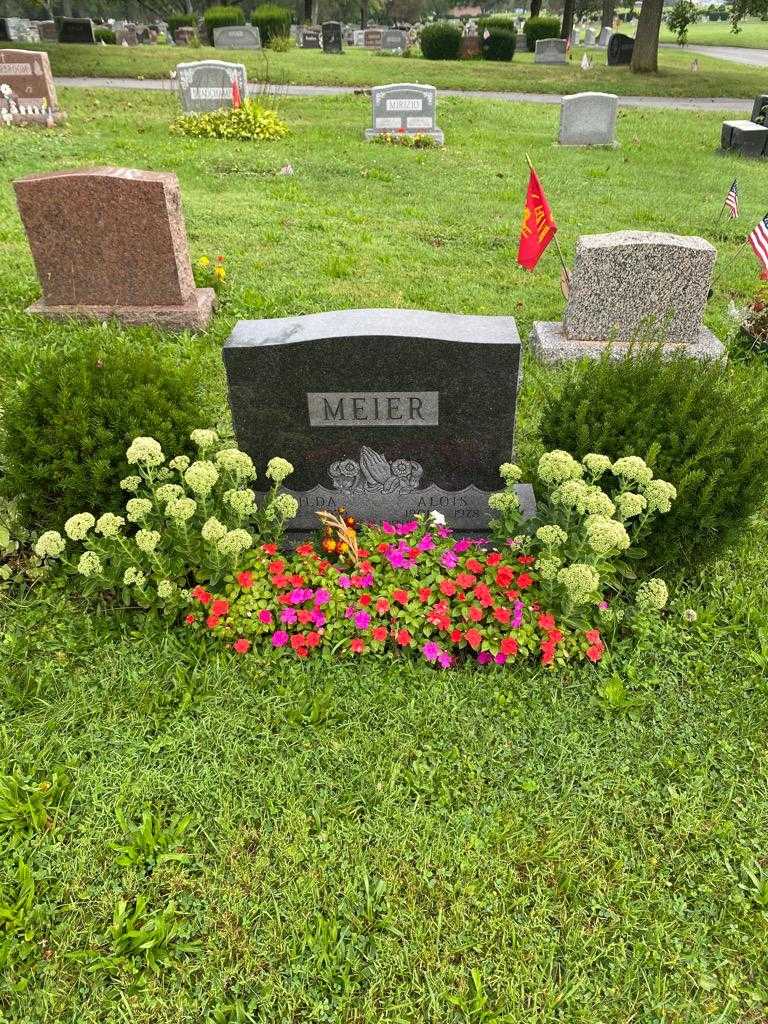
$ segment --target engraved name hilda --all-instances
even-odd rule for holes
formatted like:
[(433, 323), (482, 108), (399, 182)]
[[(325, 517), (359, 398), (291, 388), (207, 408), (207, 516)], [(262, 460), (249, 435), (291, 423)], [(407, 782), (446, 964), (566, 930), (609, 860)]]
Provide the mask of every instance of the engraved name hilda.
[(439, 403), (439, 392), (331, 392), (327, 393), (307, 393), (309, 421), (312, 427), (433, 426), (438, 425)]

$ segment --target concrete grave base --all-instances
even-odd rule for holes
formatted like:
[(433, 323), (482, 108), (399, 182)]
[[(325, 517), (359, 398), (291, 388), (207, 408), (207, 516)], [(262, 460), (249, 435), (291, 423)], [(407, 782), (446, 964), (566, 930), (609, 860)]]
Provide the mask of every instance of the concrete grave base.
[(768, 127), (744, 120), (723, 122), (721, 132), (721, 149), (725, 150), (732, 149), (745, 156), (754, 157), (763, 157), (768, 155)]
[(197, 288), (190, 301), (180, 306), (107, 306), (85, 305), (50, 305), (42, 298), (27, 308), (26, 313), (58, 321), (74, 319), (83, 319), (103, 321), (115, 318), (125, 325), (149, 325), (170, 331), (180, 331), (184, 330), (205, 331), (211, 319), (216, 302), (215, 291), (211, 288)]
[(434, 139), (437, 145), (444, 145), (444, 133), (441, 129), (413, 131), (407, 133), (394, 131), (389, 132), (382, 130), (377, 130), (370, 128), (364, 131), (364, 135), (365, 141), (370, 141), (377, 136), (390, 134), (394, 136), (407, 134), (414, 135), (429, 136)]
[[(534, 353), (542, 362), (551, 363), (578, 360), (582, 358), (600, 358), (610, 345), (611, 357), (617, 360), (624, 358), (628, 355), (633, 346), (632, 342), (572, 339), (566, 336), (563, 322), (540, 322), (534, 322), (529, 340)], [(707, 360), (715, 360), (726, 358), (726, 351), (724, 346), (710, 330), (702, 326), (695, 341), (686, 342), (669, 342), (661, 346), (665, 355), (673, 355), (681, 353), (692, 358)]]

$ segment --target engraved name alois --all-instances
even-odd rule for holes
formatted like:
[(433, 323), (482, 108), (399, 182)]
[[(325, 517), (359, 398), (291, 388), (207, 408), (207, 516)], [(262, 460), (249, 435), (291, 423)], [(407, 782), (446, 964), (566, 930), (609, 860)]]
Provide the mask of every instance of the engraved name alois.
[(309, 420), (312, 427), (433, 426), (438, 424), (439, 392), (410, 392), (347, 392), (307, 393)]

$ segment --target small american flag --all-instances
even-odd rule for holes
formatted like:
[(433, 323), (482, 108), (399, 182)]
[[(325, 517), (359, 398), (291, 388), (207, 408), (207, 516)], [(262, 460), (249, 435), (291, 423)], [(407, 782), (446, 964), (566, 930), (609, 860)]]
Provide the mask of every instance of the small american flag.
[(724, 205), (729, 211), (730, 219), (738, 218), (739, 214), (739, 204), (737, 180), (734, 179), (725, 199)]
[(749, 234), (748, 240), (763, 268), (761, 275), (761, 279), (768, 280), (768, 213)]

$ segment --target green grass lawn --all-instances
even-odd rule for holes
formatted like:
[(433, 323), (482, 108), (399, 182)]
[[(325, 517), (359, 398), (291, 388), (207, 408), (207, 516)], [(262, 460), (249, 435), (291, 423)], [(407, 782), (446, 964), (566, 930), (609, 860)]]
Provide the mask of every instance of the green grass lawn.
[[(752, 19), (748, 19), (741, 23), (739, 32), (734, 34), (731, 30), (730, 22), (711, 22), (703, 20), (689, 27), (688, 38), (689, 43), (698, 45), (731, 46), (754, 48), (768, 48), (768, 22)], [(662, 26), (661, 40), (666, 43), (675, 41), (674, 33), (670, 32), (666, 26)]]
[[(247, 1021), (347, 1024), (657, 1024), (759, 1024), (768, 1009), (766, 679), (757, 631), (768, 629), (766, 526), (761, 518), (736, 548), (680, 589), (665, 621), (596, 669), (562, 672), (433, 671), (369, 660), (353, 668), (329, 662), (286, 668), (207, 655), (141, 620), (123, 623), (42, 591), (0, 596), (0, 775), (14, 770), (39, 783), (61, 766), (70, 784), (47, 804), (52, 823), (24, 835), (4, 824), (8, 805), (0, 791), (0, 979), (0, 1018), (19, 1024), (240, 1024)], [(443, 150), (410, 151), (362, 143), (371, 101), (353, 96), (284, 102), (292, 134), (280, 143), (259, 145), (172, 139), (166, 129), (178, 106), (173, 95), (61, 90), (70, 125), (64, 130), (3, 132), (0, 157), (5, 182), (33, 171), (106, 163), (178, 173), (193, 256), (225, 254), (232, 284), (207, 336), (169, 338), (146, 329), (159, 347), (197, 348), (206, 355), (206, 383), (228, 425), (219, 348), (234, 320), (350, 307), (403, 306), (471, 313), (514, 314), (525, 336), (533, 319), (558, 319), (564, 310), (553, 251), (531, 275), (514, 265), (529, 151), (548, 192), (568, 259), (580, 233), (636, 227), (705, 235), (717, 244), (723, 271), (707, 314), (707, 324), (725, 338), (728, 302), (753, 293), (758, 267), (738, 243), (764, 212), (763, 166), (717, 154), (720, 117), (715, 113), (621, 111), (618, 150), (561, 150), (554, 146), (557, 109), (446, 98), (438, 110), (448, 143)], [(40, 293), (9, 186), (0, 193), (0, 255), (6, 270), (0, 309), (0, 393), (40, 346), (66, 353), (90, 335), (118, 343), (118, 328), (37, 323), (22, 311)], [(116, 819), (119, 808), (133, 829), (147, 811), (164, 822), (189, 814), (182, 860), (152, 865)], [(138, 970), (142, 955), (113, 957), (130, 939), (126, 915), (140, 897), (162, 962), (156, 972)], [(520, 445), (532, 445), (542, 388), (554, 374), (527, 361), (520, 410)], [(734, 175), (740, 180), (744, 219), (714, 237), (712, 222)], [(2, 913), (18, 902), (17, 859), (27, 863), (37, 886), (29, 908)], [(614, 711), (599, 689), (615, 674), (627, 688), (629, 705)], [(687, 606), (699, 612), (692, 626), (680, 614)], [(276, 173), (289, 160), (294, 176)]]
[[(320, 51), (293, 49), (283, 54), (268, 52), (269, 76), (275, 83), (362, 86), (402, 81), (427, 82), (441, 88), (556, 93), (590, 90), (608, 91), (623, 95), (726, 97), (752, 97), (764, 87), (763, 77), (758, 70), (700, 56), (700, 72), (691, 74), (689, 55), (671, 50), (660, 51), (658, 75), (633, 75), (627, 67), (607, 67), (604, 51), (590, 50), (595, 66), (589, 73), (580, 71), (581, 49), (575, 49), (572, 62), (565, 67), (533, 65), (533, 54), (517, 54), (511, 63), (480, 61), (426, 61), (422, 59), (387, 56), (347, 47), (342, 55), (326, 55)], [(265, 76), (265, 57), (255, 52), (161, 47), (132, 48), (53, 44), (43, 47), (49, 51), (54, 75), (98, 77), (166, 78), (180, 61), (210, 58), (237, 60), (245, 63), (252, 81)]]

